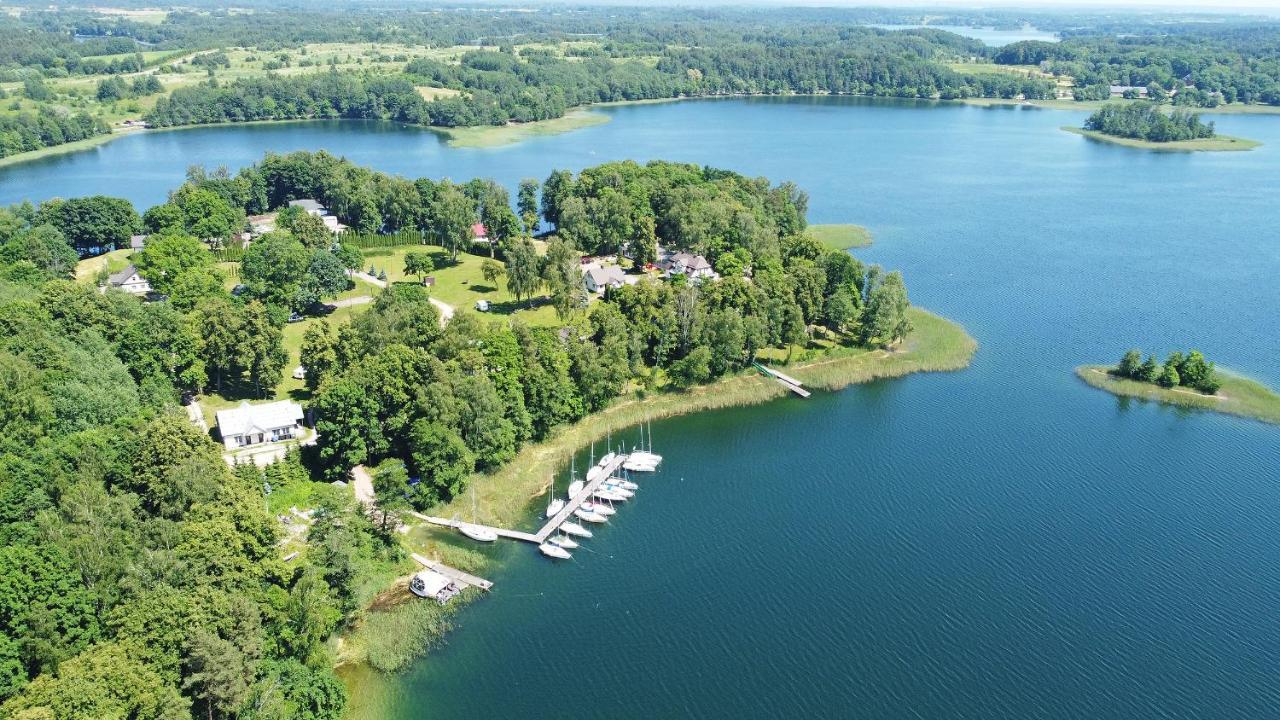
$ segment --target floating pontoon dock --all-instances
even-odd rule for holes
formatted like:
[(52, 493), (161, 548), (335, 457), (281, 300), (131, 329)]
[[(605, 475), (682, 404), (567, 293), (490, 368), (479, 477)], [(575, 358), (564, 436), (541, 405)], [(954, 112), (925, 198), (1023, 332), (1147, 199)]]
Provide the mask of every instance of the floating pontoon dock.
[[(467, 524), (488, 529), (501, 537), (539, 544), (544, 543), (553, 532), (572, 517), (573, 512), (580, 507), (582, 503), (592, 498), (594, 492), (620, 468), (627, 458), (625, 454), (614, 454), (608, 461), (588, 470), (586, 484), (577, 495), (569, 499), (565, 506), (538, 531), (533, 534), (525, 532), (478, 525), (471, 523)], [(413, 513), (417, 517), (434, 525), (456, 528), (463, 522)]]
[(808, 398), (811, 393), (803, 388), (800, 381), (771, 368), (760, 363), (753, 363), (754, 366), (762, 373), (774, 379), (791, 391), (804, 398)]

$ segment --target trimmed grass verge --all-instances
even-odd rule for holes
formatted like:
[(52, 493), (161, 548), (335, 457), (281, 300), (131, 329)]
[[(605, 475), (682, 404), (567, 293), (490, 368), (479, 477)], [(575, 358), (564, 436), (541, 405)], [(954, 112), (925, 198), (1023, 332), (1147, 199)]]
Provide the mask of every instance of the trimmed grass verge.
[(1280, 394), (1253, 380), (1218, 369), (1217, 374), (1223, 384), (1216, 395), (1208, 396), (1186, 388), (1166, 388), (1153, 384), (1117, 377), (1110, 374), (1114, 367), (1102, 365), (1086, 365), (1075, 368), (1076, 375), (1089, 385), (1120, 396), (1234, 415), (1280, 425)]
[(1064, 126), (1062, 130), (1097, 141), (1138, 149), (1168, 152), (1231, 151), (1245, 151), (1254, 149), (1263, 143), (1257, 141), (1224, 135), (1217, 135), (1212, 138), (1165, 142), (1156, 142), (1110, 135), (1097, 131), (1091, 131), (1076, 127)]

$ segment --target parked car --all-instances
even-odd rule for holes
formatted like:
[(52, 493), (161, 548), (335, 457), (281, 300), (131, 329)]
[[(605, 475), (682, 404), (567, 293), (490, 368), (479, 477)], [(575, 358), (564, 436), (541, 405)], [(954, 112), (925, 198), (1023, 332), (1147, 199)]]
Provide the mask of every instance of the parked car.
[(295, 323), (303, 321), (305, 319), (304, 316), (295, 312), (291, 313), (287, 319), (287, 322), (291, 323)]
[(476, 301), (475, 306), (475, 310), (482, 312), (488, 312), (490, 308), (489, 301), (481, 299)]
[(299, 365), (293, 370), (292, 375), (293, 379), (300, 380), (304, 380), (306, 376), (306, 371), (304, 366)]

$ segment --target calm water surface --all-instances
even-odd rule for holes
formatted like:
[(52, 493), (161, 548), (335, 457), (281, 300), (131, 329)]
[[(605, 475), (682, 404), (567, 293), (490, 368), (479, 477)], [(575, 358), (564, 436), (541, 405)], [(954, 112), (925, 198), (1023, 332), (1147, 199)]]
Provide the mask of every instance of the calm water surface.
[(652, 426), (665, 467), (570, 563), (550, 564), (527, 547), (501, 545), (496, 593), (463, 611), (446, 647), (400, 677), (361, 679), (366, 717), (750, 718), (811, 717), (1028, 719), (1259, 718), (1280, 716), (1280, 490), (1277, 486), (1277, 429), (1259, 423), (1120, 400), (1082, 385), (1070, 372), (1076, 364), (1110, 360), (1135, 344), (1161, 353), (1193, 345), (1232, 368), (1278, 385), (1280, 117), (1218, 116), (1220, 130), (1267, 143), (1248, 153), (1158, 154), (1099, 144), (1057, 130), (1083, 118), (1072, 112), (836, 100), (712, 100), (610, 109), (613, 123), (487, 151), (449, 149), (427, 132), (376, 124), (314, 124), (205, 129), (131, 137), (76, 155), (0, 170), (0, 202), (103, 191), (157, 203), (191, 163), (239, 167), (269, 149), (325, 148), (382, 169), (414, 176), (492, 176), (513, 187), (520, 178), (622, 158), (665, 158), (711, 164), (800, 183), (811, 195), (812, 221), (865, 223), (877, 239), (860, 257), (905, 271), (913, 301), (962, 322), (982, 345), (972, 367), (962, 373), (917, 376), (762, 406), (675, 419)]

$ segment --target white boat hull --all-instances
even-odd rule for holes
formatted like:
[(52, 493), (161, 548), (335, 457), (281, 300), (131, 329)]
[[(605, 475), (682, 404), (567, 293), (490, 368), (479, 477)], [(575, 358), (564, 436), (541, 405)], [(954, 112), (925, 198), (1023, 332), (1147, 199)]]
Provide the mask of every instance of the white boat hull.
[(549, 538), (547, 542), (556, 545), (565, 549), (570, 550), (578, 548), (581, 545), (571, 538), (563, 535)]
[(639, 489), (638, 484), (620, 477), (611, 477), (605, 483), (609, 485), (614, 485), (633, 492)]
[(624, 502), (628, 497), (612, 490), (600, 489), (593, 493), (593, 497), (598, 500), (612, 502)]
[(594, 512), (587, 511), (582, 508), (577, 508), (574, 512), (575, 516), (584, 521), (594, 523), (604, 523), (607, 521), (605, 517)]
[(493, 542), (497, 540), (497, 534), (490, 529), (468, 524), (461, 524), (458, 529), (461, 533), (467, 537), (478, 542)]
[(546, 511), (546, 517), (551, 518), (560, 512), (564, 507), (566, 503), (563, 499), (557, 499), (548, 504)]
[(580, 508), (587, 512), (593, 512), (606, 518), (616, 514), (616, 510), (608, 505), (600, 503), (584, 502)]
[(623, 468), (631, 472), (652, 472), (656, 471), (656, 466), (654, 465), (636, 462), (628, 460), (623, 466)]
[(559, 529), (566, 534), (582, 538), (589, 538), (593, 537), (593, 533), (575, 522), (566, 522), (561, 525)]
[(539, 550), (546, 556), (557, 559), (571, 559), (571, 554), (562, 547), (548, 543), (539, 544)]
[(583, 481), (574, 481), (569, 485), (568, 492), (569, 498), (574, 498), (581, 492), (584, 487)]

